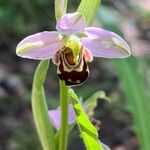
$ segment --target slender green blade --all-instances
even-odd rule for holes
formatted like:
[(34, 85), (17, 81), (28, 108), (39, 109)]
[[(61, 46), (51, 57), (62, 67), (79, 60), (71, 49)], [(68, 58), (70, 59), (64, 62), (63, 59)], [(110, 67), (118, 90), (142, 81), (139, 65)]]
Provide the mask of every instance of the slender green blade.
[(72, 99), (73, 106), (75, 111), (77, 123), (79, 127), (81, 134), (82, 137), (85, 144), (87, 150), (103, 150), (103, 149), (98, 138), (98, 134), (96, 129), (89, 120), (82, 107), (77, 96), (71, 88), (69, 91), (69, 93)]
[(96, 15), (97, 10), (100, 4), (101, 0), (82, 0), (77, 10), (79, 12), (84, 16), (85, 20), (87, 26), (90, 26), (93, 22), (94, 19)]
[[(113, 60), (113, 63), (116, 65), (121, 84), (125, 93), (126, 99), (126, 105), (131, 113), (134, 121), (134, 128), (140, 143), (141, 150), (149, 150), (150, 148), (150, 141), (149, 143), (150, 135), (150, 103), (150, 99), (147, 95), (147, 91), (142, 81), (142, 76), (139, 72), (139, 64), (141, 60), (141, 59), (133, 57), (128, 58), (120, 60)], [(118, 26), (118, 24), (121, 18), (120, 14), (116, 10), (109, 7), (103, 6), (100, 9), (98, 16), (102, 25), (106, 28), (119, 34), (123, 36), (123, 34), (121, 30)]]
[(57, 20), (61, 18), (61, 16), (65, 14), (67, 10), (67, 4), (68, 0), (55, 0), (55, 16), (56, 20)]
[(139, 73), (138, 68), (138, 64), (139, 60), (133, 57), (131, 57), (125, 60), (120, 60), (114, 61), (118, 69), (118, 74), (121, 80), (121, 82), (125, 91), (126, 97), (127, 98), (126, 101), (127, 106), (132, 114), (133, 115), (134, 123), (135, 130), (140, 140), (141, 148), (141, 150), (149, 150), (150, 148), (150, 141), (149, 143), (150, 137), (150, 102), (146, 92), (146, 90), (142, 82), (142, 79)]
[(53, 128), (50, 122), (48, 115), (48, 110), (46, 102), (45, 97), (44, 91), (43, 84), (45, 80), (46, 75), (49, 64), (49, 61), (47, 60), (43, 61), (41, 61), (41, 62), (38, 66), (34, 76), (33, 84), (32, 95), (32, 107), (33, 115), (35, 123), (40, 140), (42, 144), (43, 150), (55, 150), (55, 144), (54, 137)]

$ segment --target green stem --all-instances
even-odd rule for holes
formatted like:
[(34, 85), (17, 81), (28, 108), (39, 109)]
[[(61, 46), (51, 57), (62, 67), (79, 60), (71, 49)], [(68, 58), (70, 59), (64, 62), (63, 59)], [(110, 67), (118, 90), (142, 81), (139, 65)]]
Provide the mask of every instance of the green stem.
[(59, 143), (59, 150), (65, 150), (67, 149), (68, 133), (68, 111), (69, 107), (68, 92), (68, 88), (65, 84), (65, 82), (60, 80), (60, 90), (61, 106), (61, 126), (60, 130)]

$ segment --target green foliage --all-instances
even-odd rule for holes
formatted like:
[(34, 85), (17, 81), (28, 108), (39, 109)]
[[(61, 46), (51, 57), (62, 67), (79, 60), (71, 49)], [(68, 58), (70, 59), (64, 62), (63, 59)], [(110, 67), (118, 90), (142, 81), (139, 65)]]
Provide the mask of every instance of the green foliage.
[(11, 34), (9, 33), (16, 35), (15, 39), (16, 38), (21, 34), (22, 35), (27, 34), (32, 32), (36, 32), (40, 30), (48, 29), (48, 28), (52, 29), (54, 27), (55, 23), (55, 21), (51, 22), (51, 25), (49, 21), (54, 20), (54, 9), (53, 4), (54, 2), (50, 0), (31, 0), (21, 1), (17, 0), (13, 1), (7, 0), (1, 0), (0, 3), (0, 32), (5, 32)]
[(23, 124), (18, 126), (16, 130), (14, 130), (12, 137), (10, 141), (9, 145), (13, 145), (11, 146), (14, 147), (9, 149), (22, 150), (41, 150), (41, 148), (39, 144), (40, 144), (38, 139), (35, 133), (35, 131), (31, 126), (31, 124), (27, 123), (29, 124)]
[[(149, 117), (150, 111), (150, 104), (149, 97), (148, 97), (146, 89), (143, 83), (142, 76), (139, 71), (139, 64), (141, 60), (137, 58), (133, 57), (130, 57), (130, 58), (122, 60), (113, 60), (113, 62), (116, 66), (120, 80), (121, 83), (126, 97), (126, 107), (128, 108), (132, 115), (134, 122), (134, 128), (137, 135), (140, 141), (141, 146), (141, 150), (149, 150), (150, 146), (149, 140), (150, 138), (150, 115)], [(121, 30), (118, 26), (119, 18), (121, 17), (119, 13), (115, 10), (111, 8), (103, 6), (103, 7), (104, 8), (99, 10), (98, 18), (104, 27), (119, 34), (123, 36), (123, 34)], [(107, 18), (112, 18), (110, 19)]]
[(60, 19), (62, 15), (66, 13), (67, 9), (67, 4), (68, 0), (55, 0), (55, 16), (56, 20)]
[(104, 91), (99, 91), (95, 93), (89, 98), (84, 102), (84, 106), (85, 105), (88, 116), (93, 116), (94, 114), (94, 109), (96, 108), (97, 104), (97, 100), (100, 99), (106, 100), (110, 102), (110, 100), (106, 95)]
[(92, 24), (96, 14), (98, 8), (100, 4), (100, 0), (82, 0), (77, 10), (79, 12), (85, 17), (85, 21), (87, 26), (91, 25)]
[(134, 58), (135, 57), (132, 57), (125, 60), (118, 61), (114, 61), (118, 69), (118, 74), (121, 80), (122, 85), (126, 95), (126, 104), (133, 117), (135, 130), (140, 140), (141, 146), (141, 150), (149, 150), (150, 146), (149, 140), (150, 138), (150, 102), (147, 95), (146, 90), (142, 82), (141, 76), (140, 76), (138, 68), (139, 66), (138, 67), (139, 60)]
[(53, 128), (50, 122), (48, 114), (48, 110), (45, 98), (44, 90), (43, 86), (45, 79), (49, 64), (49, 61), (47, 60), (43, 61), (41, 61), (41, 62), (38, 66), (34, 76), (33, 86), (32, 93), (32, 107), (33, 115), (36, 127), (42, 144), (44, 150), (55, 150), (55, 144), (54, 137)]
[(107, 29), (115, 32), (118, 31), (118, 25), (119, 21), (121, 18), (121, 16), (117, 11), (110, 7), (104, 5), (100, 5), (102, 6), (98, 9), (98, 13), (97, 17), (105, 28)]
[(81, 134), (82, 137), (87, 150), (93, 150), (94, 147), (94, 150), (103, 150), (103, 149), (98, 138), (98, 134), (96, 129), (89, 120), (82, 107), (77, 96), (71, 88), (69, 91), (69, 93), (72, 99), (73, 106), (75, 111), (77, 123), (80, 130)]

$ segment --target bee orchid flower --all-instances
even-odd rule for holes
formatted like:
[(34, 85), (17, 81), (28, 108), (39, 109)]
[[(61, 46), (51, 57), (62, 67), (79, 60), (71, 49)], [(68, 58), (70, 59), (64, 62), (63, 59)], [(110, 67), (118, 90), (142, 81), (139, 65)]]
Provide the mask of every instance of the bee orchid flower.
[(87, 78), (89, 74), (88, 62), (91, 62), (93, 59), (93, 55), (94, 57), (113, 58), (124, 58), (130, 56), (130, 50), (128, 44), (121, 37), (114, 33), (101, 28), (95, 27), (86, 27), (85, 23), (84, 18), (80, 13), (76, 12), (74, 13), (70, 13), (63, 15), (57, 23), (56, 28), (57, 31), (45, 31), (31, 35), (25, 38), (17, 45), (16, 52), (18, 56), (31, 59), (40, 60), (52, 59), (53, 63), (57, 66), (57, 73), (59, 78), (65, 81), (66, 85), (70, 86), (80, 84), (84, 82)]

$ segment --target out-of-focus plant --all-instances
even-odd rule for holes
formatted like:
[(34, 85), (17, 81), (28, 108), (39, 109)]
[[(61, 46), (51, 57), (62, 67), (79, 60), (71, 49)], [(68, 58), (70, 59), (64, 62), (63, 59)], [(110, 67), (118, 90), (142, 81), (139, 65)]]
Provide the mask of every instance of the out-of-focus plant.
[(150, 115), (149, 117), (150, 111), (150, 102), (147, 94), (146, 89), (143, 83), (142, 84), (142, 79), (140, 74), (139, 71), (139, 60), (133, 57), (131, 58), (121, 62), (119, 61), (114, 62), (118, 70), (119, 77), (120, 77), (123, 88), (125, 92), (126, 98), (126, 102), (127, 106), (133, 117), (134, 121), (134, 129), (140, 141), (141, 146), (141, 150), (148, 150), (150, 146), (149, 140), (150, 138)]
[[(92, 61), (94, 55), (95, 57), (116, 58), (124, 58), (130, 56), (130, 50), (128, 45), (121, 37), (114, 33), (101, 28), (93, 27), (87, 27), (92, 23), (97, 9), (100, 3), (100, 0), (82, 0), (77, 10), (77, 12), (73, 13), (66, 13), (67, 7), (67, 0), (55, 0), (55, 16), (57, 21), (56, 28), (57, 31), (46, 31), (34, 34), (29, 36), (25, 38), (17, 45), (16, 52), (19, 56), (26, 58), (38, 60), (42, 60), (38, 66), (34, 76), (32, 94), (32, 105), (33, 115), (36, 127), (44, 150), (57, 150), (55, 149), (63, 150), (67, 150), (68, 132), (69, 100), (72, 99), (72, 103), (75, 113), (77, 123), (82, 137), (87, 150), (102, 150), (108, 147), (104, 146), (104, 148), (98, 138), (98, 134), (96, 128), (92, 125), (83, 109), (77, 96), (71, 88), (73, 86), (81, 84), (85, 81), (89, 74), (88, 64), (87, 63)], [(49, 60), (51, 57), (53, 62), (57, 67), (57, 73), (60, 80), (60, 103), (61, 121), (60, 126), (57, 126), (58, 132), (57, 131), (58, 138), (55, 139), (55, 135), (53, 127), (48, 115), (48, 108), (45, 99), (44, 87), (43, 86), (46, 76), (49, 65)], [(58, 115), (55, 112), (54, 115)], [(91, 108), (94, 109), (93, 105)], [(55, 117), (58, 119), (58, 116)], [(55, 122), (53, 119), (53, 123)]]
[[(120, 80), (121, 83), (126, 97), (126, 106), (131, 113), (134, 121), (134, 128), (133, 128), (137, 135), (140, 143), (140, 149), (143, 150), (149, 150), (150, 146), (149, 140), (150, 138), (150, 101), (148, 96), (146, 87), (144, 85), (142, 78), (142, 74), (144, 74), (144, 72), (140, 73), (140, 61), (144, 61), (140, 58), (131, 57), (127, 59), (122, 61), (118, 60), (113, 60), (113, 63), (116, 67)], [(99, 10), (98, 18), (99, 18), (102, 25), (108, 29), (112, 29), (115, 32), (121, 35), (123, 35), (122, 31), (121, 30), (118, 25), (121, 17), (118, 12), (111, 8), (105, 6), (101, 6), (103, 7)]]
[[(54, 26), (55, 22), (51, 22), (51, 24), (50, 25), (50, 20), (54, 20), (54, 12), (53, 1), (49, 1), (45, 0), (41, 1), (42, 0), (36, 0), (29, 1), (31, 0), (21, 1), (17, 1), (19, 0), (13, 1), (5, 0), (1, 0), (0, 3), (0, 23), (1, 29), (0, 27), (0, 32), (5, 32), (9, 34), (20, 35), (20, 36), (23, 35), (27, 34), (30, 32), (34, 32), (38, 30), (43, 30), (43, 28), (48, 28), (52, 29)], [(40, 24), (39, 21), (39, 17), (40, 19)], [(47, 19), (48, 17), (49, 19), (49, 20)]]

